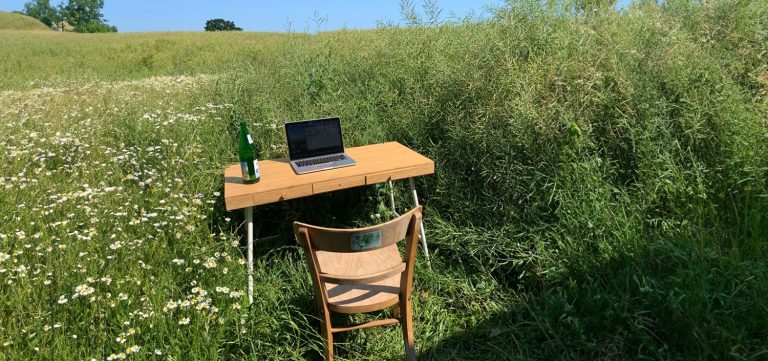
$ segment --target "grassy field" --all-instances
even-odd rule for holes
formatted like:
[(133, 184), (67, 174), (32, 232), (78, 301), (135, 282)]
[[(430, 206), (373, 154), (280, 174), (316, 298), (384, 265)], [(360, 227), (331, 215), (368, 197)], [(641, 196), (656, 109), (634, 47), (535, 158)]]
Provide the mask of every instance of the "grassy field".
[(3, 12), (0, 12), (0, 31), (51, 31), (45, 24), (34, 18), (20, 14)]
[(0, 53), (0, 71), (5, 75), (0, 81), (0, 89), (14, 89), (19, 90), (43, 87), (66, 87), (72, 85), (73, 80), (80, 82), (135, 80), (155, 76), (172, 76), (233, 73), (242, 70), (242, 66), (257, 49), (277, 49), (290, 38), (307, 38), (307, 35), (294, 35), (259, 33), (160, 33), (92, 34), (51, 32), (42, 33), (34, 32), (10, 32), (0, 37), (0, 47), (7, 50)]
[[(395, 139), (435, 159), (437, 174), (417, 180), (434, 267), (419, 262), (415, 276), (414, 310), (417, 353), (422, 360), (768, 359), (768, 246), (768, 2), (718, 1), (699, 4), (671, 0), (664, 6), (636, 5), (621, 13), (602, 9), (586, 14), (564, 5), (545, 7), (514, 1), (483, 22), (321, 33), (316, 35), (239, 33), (68, 34), (37, 32), (0, 32), (0, 309), (0, 360), (191, 360), (256, 360), (321, 359), (321, 345), (308, 270), (289, 226), (294, 219), (337, 227), (371, 224), (391, 217), (383, 187), (366, 187), (256, 208), (259, 235), (280, 234), (278, 239), (257, 248), (255, 304), (247, 306), (242, 214), (223, 209), (222, 167), (235, 162), (237, 122), (246, 120), (265, 158), (286, 155), (283, 122), (338, 114), (344, 121), (345, 141), (352, 146)], [(341, 360), (400, 360), (404, 353), (398, 328), (383, 328), (341, 334), (335, 350)], [(410, 203), (405, 185), (399, 183), (396, 198), (402, 210)]]

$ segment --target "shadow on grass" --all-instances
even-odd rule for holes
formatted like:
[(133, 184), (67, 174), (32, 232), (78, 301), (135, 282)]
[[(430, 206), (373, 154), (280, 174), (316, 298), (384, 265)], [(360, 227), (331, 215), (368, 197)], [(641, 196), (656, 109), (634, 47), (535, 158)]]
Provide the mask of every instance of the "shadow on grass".
[[(711, 248), (702, 248), (694, 242), (670, 242), (659, 240), (605, 262), (567, 271), (564, 275), (552, 280), (539, 292), (512, 292), (515, 296), (503, 311), (488, 315), (477, 315), (481, 320), (462, 329), (449, 331), (443, 336), (433, 337), (434, 343), (418, 347), (420, 360), (518, 360), (537, 359), (556, 360), (609, 359), (759, 359), (767, 354), (768, 331), (762, 325), (768, 318), (768, 310), (762, 296), (768, 292), (768, 268), (763, 262), (733, 261)], [(428, 328), (434, 323), (427, 319), (416, 326)]]

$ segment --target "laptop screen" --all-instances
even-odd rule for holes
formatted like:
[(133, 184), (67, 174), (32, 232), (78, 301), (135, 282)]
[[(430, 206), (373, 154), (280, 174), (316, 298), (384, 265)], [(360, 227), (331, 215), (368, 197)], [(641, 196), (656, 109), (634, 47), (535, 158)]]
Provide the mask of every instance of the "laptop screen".
[(286, 123), (285, 127), (290, 159), (293, 160), (344, 152), (342, 136), (339, 117), (333, 118), (303, 121)]

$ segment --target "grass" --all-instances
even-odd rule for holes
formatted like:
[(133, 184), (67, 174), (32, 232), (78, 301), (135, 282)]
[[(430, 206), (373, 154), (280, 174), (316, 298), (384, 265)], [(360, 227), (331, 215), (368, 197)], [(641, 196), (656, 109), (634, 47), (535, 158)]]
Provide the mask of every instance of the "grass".
[(248, 60), (252, 50), (261, 48), (274, 49), (289, 39), (307, 37), (302, 35), (221, 32), (215, 33), (160, 33), (90, 34), (47, 32), (14, 32), (0, 34), (0, 46), (7, 50), (0, 54), (0, 71), (7, 75), (0, 79), (0, 89), (22, 90), (43, 87), (68, 87), (74, 79), (80, 82), (136, 80), (154, 76), (175, 76), (231, 73), (240, 69), (239, 65)]
[(45, 30), (50, 31), (48, 27), (37, 19), (25, 15), (14, 13), (0, 12), (0, 31), (16, 30), (17, 31), (41, 31)]
[[(601, 10), (585, 15), (567, 3), (546, 7), (518, 1), (498, 10), (489, 21), (316, 34), (191, 33), (111, 34), (0, 33), (4, 79), (0, 80), (0, 250), (0, 359), (145, 359), (320, 359), (321, 346), (306, 263), (289, 230), (293, 219), (334, 226), (371, 224), (390, 217), (385, 189), (373, 186), (256, 208), (260, 235), (281, 234), (277, 241), (259, 245), (256, 262), (256, 303), (246, 306), (241, 213), (223, 210), (221, 170), (234, 161), (236, 122), (245, 118), (267, 158), (286, 154), (281, 128), (284, 121), (338, 114), (344, 121), (345, 139), (351, 146), (395, 139), (435, 159), (438, 173), (418, 180), (434, 267), (416, 266), (414, 307), (418, 358), (444, 360), (550, 359), (765, 359), (768, 354), (766, 238), (768, 223), (768, 69), (765, 62), (767, 6), (761, 2), (669, 2), (665, 5), (636, 4), (623, 13)], [(395, 360), (404, 357), (399, 332), (392, 327), (345, 334), (336, 342), (339, 359)], [(406, 187), (399, 184), (396, 201), (403, 208), (410, 204)]]

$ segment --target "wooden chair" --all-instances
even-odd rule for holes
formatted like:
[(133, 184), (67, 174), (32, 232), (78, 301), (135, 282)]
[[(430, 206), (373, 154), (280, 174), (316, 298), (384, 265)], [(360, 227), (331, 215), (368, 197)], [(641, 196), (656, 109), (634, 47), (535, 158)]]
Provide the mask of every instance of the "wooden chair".
[[(416, 251), (423, 209), (419, 206), (391, 221), (371, 227), (354, 229), (333, 229), (314, 226), (294, 221), (294, 230), (298, 241), (304, 248), (314, 287), (316, 304), (321, 317), (321, 332), (326, 344), (325, 358), (329, 361), (333, 360), (333, 334), (370, 327), (401, 324), (406, 356), (409, 361), (416, 360), (413, 332), (411, 297)], [(331, 323), (331, 312), (342, 313), (362, 313), (382, 310), (392, 306), (394, 317), (346, 327), (333, 327)], [(403, 239), (407, 240), (403, 260), (396, 244)]]

